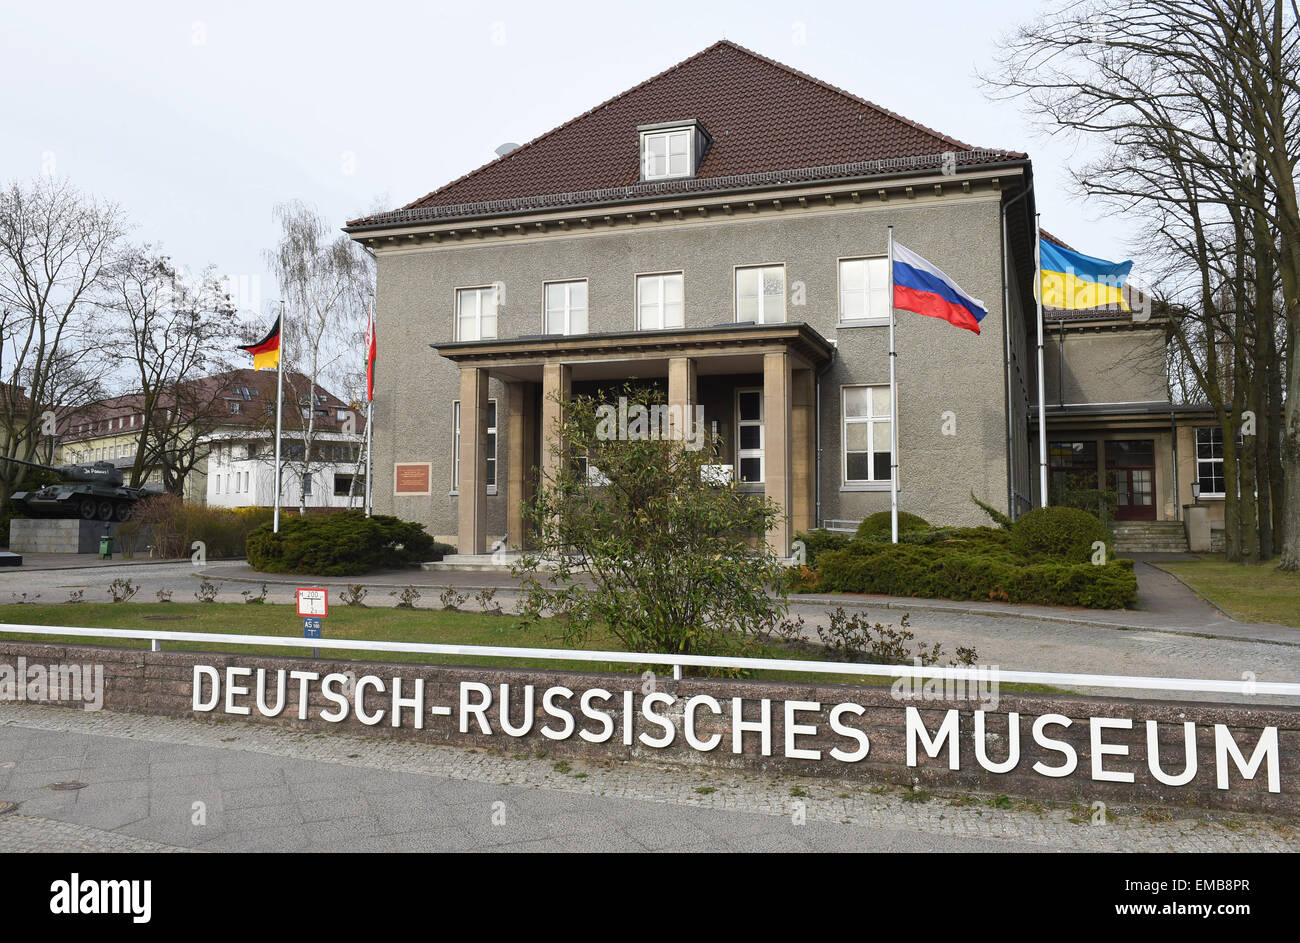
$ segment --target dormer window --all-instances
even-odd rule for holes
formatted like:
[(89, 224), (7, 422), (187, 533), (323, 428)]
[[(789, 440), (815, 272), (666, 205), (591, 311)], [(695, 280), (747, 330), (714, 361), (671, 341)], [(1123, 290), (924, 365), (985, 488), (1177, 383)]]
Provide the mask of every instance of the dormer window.
[(710, 139), (696, 120), (644, 126), (640, 127), (641, 180), (647, 181), (689, 177), (693, 177)]

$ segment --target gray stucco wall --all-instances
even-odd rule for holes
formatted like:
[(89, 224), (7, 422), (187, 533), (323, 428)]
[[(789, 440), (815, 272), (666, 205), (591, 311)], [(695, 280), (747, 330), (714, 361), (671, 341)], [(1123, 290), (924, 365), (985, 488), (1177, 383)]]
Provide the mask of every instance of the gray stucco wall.
[[(379, 359), (375, 408), (375, 498), (378, 511), (425, 523), (433, 534), (455, 534), (456, 498), (449, 495), (452, 476), (452, 403), (459, 395), (459, 370), (429, 347), (454, 338), (455, 289), (501, 282), (506, 288), (498, 325), (499, 338), (543, 332), (543, 282), (560, 279), (588, 278), (590, 332), (628, 331), (635, 328), (635, 275), (660, 271), (683, 271), (687, 328), (734, 322), (734, 266), (764, 263), (786, 264), (787, 321), (805, 321), (839, 346), (836, 360), (821, 382), (821, 518), (856, 519), (890, 506), (887, 485), (876, 491), (842, 490), (840, 387), (844, 385), (888, 382), (888, 327), (838, 327), (838, 258), (885, 253), (888, 224), (895, 226), (895, 238), (934, 263), (988, 307), (980, 337), (931, 318), (900, 312), (897, 324), (901, 506), (939, 524), (973, 524), (987, 520), (968, 498), (971, 490), (994, 506), (1006, 507), (1007, 471), (999, 203), (993, 194), (799, 209), (682, 221), (645, 222), (538, 236), (473, 238), (414, 249), (379, 249), (378, 318)], [(432, 462), (432, 494), (427, 497), (393, 497), (393, 462)], [(503, 420), (498, 439), (500, 493), (488, 499), (488, 534), (497, 536), (505, 530), (505, 473), (511, 450)], [(488, 390), (504, 410), (505, 386), (493, 379)], [(952, 411), (956, 435), (940, 434), (948, 411)], [(802, 282), (804, 305), (791, 304)]]
[(1049, 406), (1059, 404), (1148, 402), (1169, 400), (1165, 369), (1165, 341), (1163, 328), (1158, 325), (1140, 329), (1129, 328), (1101, 333), (1079, 332), (1066, 325), (1062, 345), (1060, 326), (1048, 320), (1046, 324), (1045, 357), (1046, 400)]

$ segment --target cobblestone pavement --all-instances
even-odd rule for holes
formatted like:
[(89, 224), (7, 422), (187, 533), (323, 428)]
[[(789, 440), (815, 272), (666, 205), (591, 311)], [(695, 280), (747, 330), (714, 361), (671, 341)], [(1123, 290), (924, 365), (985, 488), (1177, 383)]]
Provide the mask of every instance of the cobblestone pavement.
[[(1019, 802), (1006, 809), (981, 797), (953, 795), (908, 802), (899, 789), (856, 782), (761, 775), (740, 771), (621, 762), (556, 762), (533, 753), (510, 755), (414, 743), (304, 734), (273, 728), (8, 704), (0, 705), (0, 800), (20, 803), (16, 812), (0, 816), (0, 850), (7, 851), (254, 851), (581, 850), (1060, 851), (1298, 851), (1300, 836), (1287, 824), (1244, 815), (1169, 818), (1116, 808), (1109, 824), (1092, 826), (1088, 809), (1043, 807)], [(87, 784), (80, 790), (52, 791), (49, 784), (74, 780)]]

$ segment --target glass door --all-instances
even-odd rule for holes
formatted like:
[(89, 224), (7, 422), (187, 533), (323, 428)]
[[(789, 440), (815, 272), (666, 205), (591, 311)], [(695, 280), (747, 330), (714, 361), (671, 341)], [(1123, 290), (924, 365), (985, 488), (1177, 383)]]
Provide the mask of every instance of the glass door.
[(1105, 460), (1108, 483), (1117, 495), (1116, 520), (1155, 520), (1154, 465), (1154, 440), (1113, 440), (1105, 442)]

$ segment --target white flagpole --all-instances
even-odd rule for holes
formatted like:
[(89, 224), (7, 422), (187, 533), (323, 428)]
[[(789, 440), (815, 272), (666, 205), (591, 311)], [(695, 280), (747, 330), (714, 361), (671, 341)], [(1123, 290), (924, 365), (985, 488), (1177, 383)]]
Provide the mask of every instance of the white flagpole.
[(277, 369), (276, 439), (275, 448), (275, 471), (274, 475), (275, 491), (273, 522), (273, 532), (278, 533), (280, 517), (281, 488), (282, 435), (283, 371), (285, 356), (284, 331), (284, 305), (282, 301), (279, 322), (279, 345)]
[(373, 401), (369, 400), (367, 406), (366, 452), (365, 507), (365, 517), (370, 518), (372, 511), (372, 447)]
[(1042, 301), (1041, 238), (1040, 213), (1035, 213), (1035, 293), (1037, 305), (1037, 336), (1038, 424), (1038, 435), (1040, 476), (1040, 506), (1045, 508), (1048, 504), (1047, 424), (1045, 412), (1044, 329)]
[[(898, 451), (896, 361), (893, 262), (893, 228), (891, 224), (888, 228), (888, 279), (887, 300), (889, 311), (889, 361), (890, 383), (891, 478), (891, 535), (892, 543), (898, 544)], [(874, 443), (869, 443), (869, 447), (874, 448)]]
[(372, 384), (373, 380), (373, 366), (370, 359), (372, 346), (376, 343), (375, 332), (376, 328), (373, 307), (369, 313), (365, 355), (367, 367), (367, 395), (365, 483), (364, 503), (365, 507), (365, 517), (370, 518), (372, 511), (372, 492), (373, 402)]

